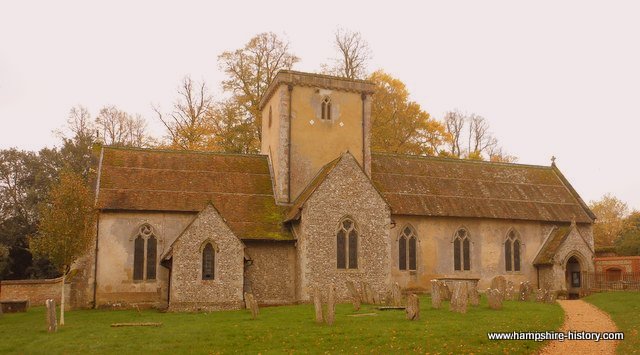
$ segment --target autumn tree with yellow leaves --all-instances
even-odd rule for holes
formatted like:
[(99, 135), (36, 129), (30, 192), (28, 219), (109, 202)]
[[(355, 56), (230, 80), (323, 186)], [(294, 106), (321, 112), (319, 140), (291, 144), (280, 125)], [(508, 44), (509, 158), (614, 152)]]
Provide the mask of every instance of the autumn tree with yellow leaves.
[(410, 100), (408, 91), (404, 83), (379, 69), (367, 78), (376, 85), (371, 112), (372, 121), (371, 142), (371, 150), (378, 151), (404, 154), (425, 155), (437, 155), (441, 146), (450, 139), (443, 125), (434, 119), (415, 102)]
[(80, 174), (66, 170), (61, 172), (59, 182), (53, 185), (46, 200), (40, 206), (40, 218), (37, 235), (30, 238), (29, 247), (34, 254), (48, 258), (59, 270), (62, 274), (60, 317), (60, 325), (64, 325), (65, 294), (64, 289), (65, 279), (68, 275), (74, 262), (88, 251), (92, 244), (94, 234), (95, 212), (93, 208), (93, 196)]

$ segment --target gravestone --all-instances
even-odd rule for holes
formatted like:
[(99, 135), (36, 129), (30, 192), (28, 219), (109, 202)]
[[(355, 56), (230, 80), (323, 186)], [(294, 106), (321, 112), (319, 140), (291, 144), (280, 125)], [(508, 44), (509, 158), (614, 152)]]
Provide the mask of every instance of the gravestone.
[(372, 289), (370, 284), (366, 282), (364, 282), (366, 300), (368, 304), (375, 304), (374, 294), (373, 289)]
[(251, 310), (252, 319), (256, 319), (259, 313), (259, 309), (258, 304), (253, 295), (253, 294), (249, 293), (245, 293), (245, 306), (249, 309)]
[(335, 288), (332, 284), (329, 288), (327, 300), (326, 315), (325, 320), (328, 325), (332, 325), (334, 324), (335, 316)]
[(525, 281), (520, 283), (519, 294), (519, 300), (522, 301), (528, 301), (532, 293), (533, 289), (529, 281)]
[(487, 297), (489, 306), (491, 309), (498, 310), (502, 308), (503, 296), (498, 289), (493, 289), (489, 288), (487, 291)]
[(419, 300), (418, 296), (412, 293), (407, 298), (407, 306), (405, 310), (407, 319), (412, 320), (418, 320), (420, 316)]
[(544, 302), (545, 300), (547, 291), (544, 289), (536, 289), (535, 292), (535, 297), (537, 302)]
[(441, 295), (442, 290), (439, 284), (438, 280), (433, 279), (433, 280), (429, 281), (431, 282), (431, 298), (432, 308), (437, 309), (441, 308), (442, 298), (442, 293)]
[(313, 298), (315, 310), (315, 319), (317, 323), (323, 323), (323, 317), (322, 304), (320, 291), (318, 287), (317, 287), (315, 288), (314, 289)]
[(499, 275), (497, 276), (496, 276), (492, 279), (490, 288), (492, 289), (496, 289), (500, 291), (502, 295), (504, 295), (506, 290), (507, 285), (507, 281), (506, 280), (503, 276)]
[(353, 282), (349, 280), (350, 281), (346, 281), (346, 285), (350, 294), (354, 310), (355, 311), (359, 311), (361, 306), (360, 302), (361, 302), (359, 293), (358, 292)]
[(472, 283), (468, 283), (468, 295), (469, 303), (473, 306), (478, 306), (479, 304), (479, 297), (480, 299), (476, 286)]
[(392, 306), (398, 307), (402, 305), (402, 292), (400, 287), (398, 283), (397, 282), (393, 284), (392, 289)]
[(50, 333), (55, 332), (57, 331), (57, 327), (56, 308), (55, 301), (52, 299), (47, 299), (45, 302), (46, 307), (46, 311), (47, 331)]
[(466, 282), (457, 281), (453, 283), (453, 292), (451, 297), (450, 306), (450, 310), (455, 312), (462, 313), (466, 313), (467, 309), (468, 301), (468, 287)]

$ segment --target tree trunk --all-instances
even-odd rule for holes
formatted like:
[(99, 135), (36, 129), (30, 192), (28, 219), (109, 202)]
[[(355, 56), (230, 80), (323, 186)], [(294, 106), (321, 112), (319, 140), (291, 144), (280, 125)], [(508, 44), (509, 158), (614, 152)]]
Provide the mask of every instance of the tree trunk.
[(64, 318), (65, 298), (65, 287), (66, 267), (64, 273), (63, 271), (62, 280), (61, 294), (60, 311), (60, 326), (64, 326)]

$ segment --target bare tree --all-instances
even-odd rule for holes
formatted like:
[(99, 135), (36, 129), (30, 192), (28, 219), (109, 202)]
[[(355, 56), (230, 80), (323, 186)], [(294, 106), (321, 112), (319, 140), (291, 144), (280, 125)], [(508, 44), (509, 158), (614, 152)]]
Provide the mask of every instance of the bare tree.
[[(462, 113), (457, 110), (446, 112), (444, 118), (444, 123), (446, 132), (449, 136), (450, 140), (445, 142), (445, 146), (447, 147), (445, 155), (461, 158), (496, 161), (503, 162), (516, 162), (517, 158), (504, 152), (503, 148), (499, 146), (498, 141), (493, 135), (490, 130), (489, 122), (483, 117), (473, 113), (469, 114)], [(466, 140), (466, 147), (463, 145)]]
[(334, 65), (323, 65), (323, 72), (334, 75), (345, 77), (351, 79), (363, 79), (367, 74), (367, 64), (372, 56), (370, 48), (368, 44), (362, 37), (361, 33), (342, 29), (337, 29), (334, 35), (334, 45), (337, 51), (337, 56), (332, 60)]
[(183, 79), (178, 91), (178, 99), (174, 102), (172, 112), (166, 115), (162, 113), (159, 107), (153, 107), (159, 119), (166, 128), (171, 147), (183, 149), (204, 149), (208, 147), (210, 141), (211, 129), (208, 119), (213, 105), (213, 100), (204, 81), (200, 83), (194, 81), (188, 76)]
[[(238, 104), (242, 115), (253, 124), (253, 133), (256, 137), (255, 141), (260, 141), (261, 129), (261, 118), (259, 104), (268, 86), (280, 69), (290, 69), (300, 59), (289, 51), (289, 43), (279, 38), (276, 34), (270, 32), (256, 35), (242, 48), (232, 51), (226, 51), (218, 56), (219, 67), (224, 71), (228, 78), (222, 82), (224, 90), (232, 94), (232, 102)], [(257, 150), (257, 146), (251, 148)]]
[(103, 142), (108, 145), (119, 146), (145, 147), (151, 144), (152, 140), (147, 133), (147, 126), (146, 122), (141, 116), (137, 114), (133, 116), (121, 110), (114, 106), (105, 106), (100, 111), (95, 120), (98, 133)]
[(468, 127), (468, 146), (467, 150), (468, 154), (479, 154), (487, 152), (496, 148), (498, 144), (496, 139), (489, 131), (489, 125), (485, 118), (473, 113), (467, 117)]
[(466, 117), (462, 113), (457, 110), (445, 113), (444, 120), (446, 131), (450, 136), (451, 140), (449, 150), (450, 155), (455, 157), (459, 157), (462, 155), (461, 146), (461, 138), (462, 134), (466, 121)]

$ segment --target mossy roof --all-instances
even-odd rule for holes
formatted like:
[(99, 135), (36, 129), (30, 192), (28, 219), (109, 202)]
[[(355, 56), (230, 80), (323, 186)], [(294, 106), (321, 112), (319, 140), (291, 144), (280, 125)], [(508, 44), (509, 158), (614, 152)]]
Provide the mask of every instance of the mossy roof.
[(553, 264), (553, 259), (557, 252), (559, 248), (571, 232), (572, 227), (568, 226), (562, 227), (557, 227), (552, 231), (550, 235), (546, 240), (540, 251), (536, 257), (533, 262), (534, 265), (549, 265)]
[(391, 206), (393, 214), (458, 217), (509, 219), (562, 222), (592, 223), (595, 217), (583, 201), (556, 167), (474, 161), (469, 160), (374, 153), (372, 157), (372, 179), (374, 184)]
[(255, 239), (288, 240), (293, 238), (289, 231), (282, 225), (284, 207), (276, 205), (273, 193), (272, 182), (267, 157), (263, 155), (248, 155), (182, 151), (103, 147), (99, 171), (96, 206), (103, 210), (131, 210), (197, 212), (203, 210), (208, 203), (213, 204), (236, 235), (243, 239)]

